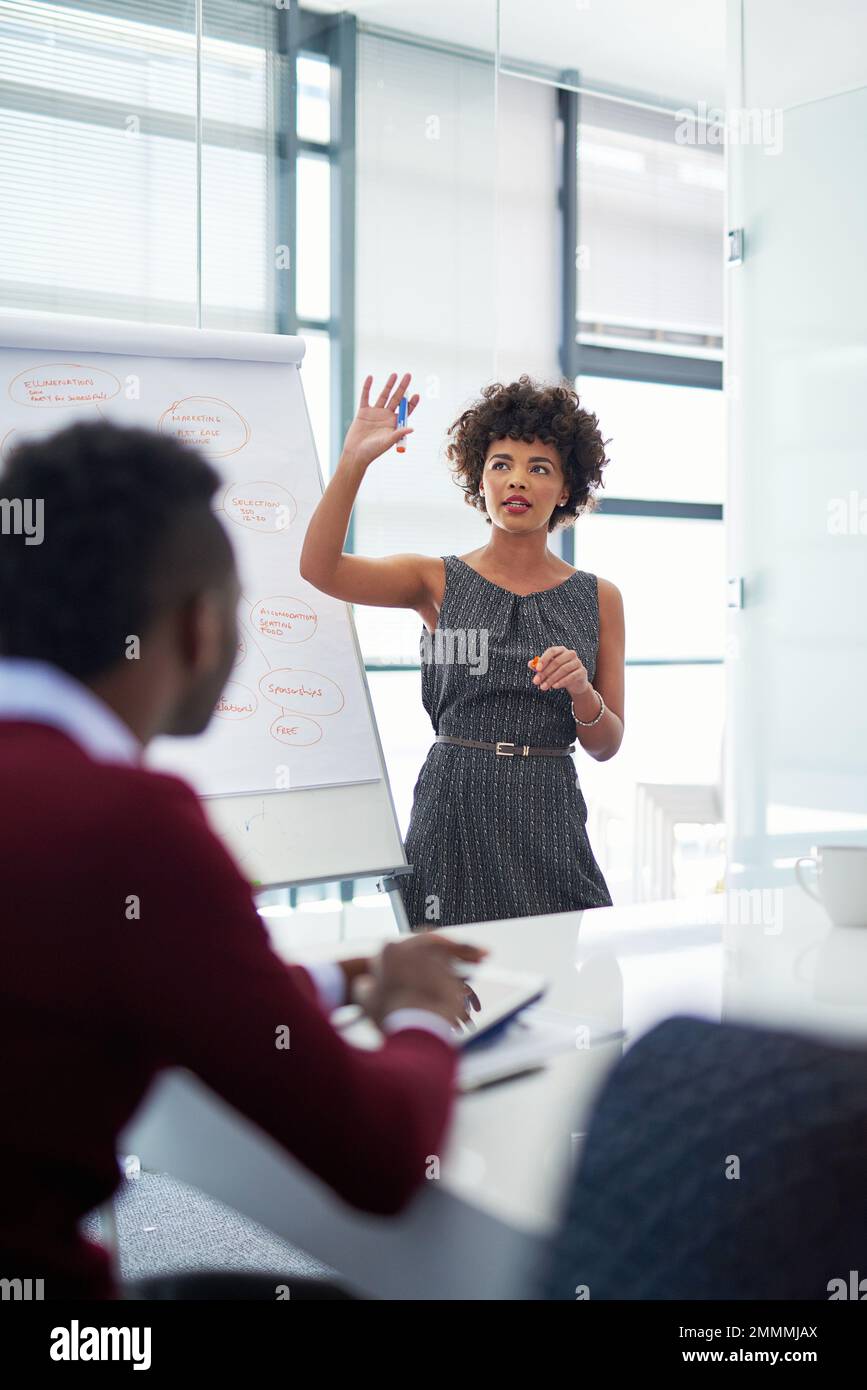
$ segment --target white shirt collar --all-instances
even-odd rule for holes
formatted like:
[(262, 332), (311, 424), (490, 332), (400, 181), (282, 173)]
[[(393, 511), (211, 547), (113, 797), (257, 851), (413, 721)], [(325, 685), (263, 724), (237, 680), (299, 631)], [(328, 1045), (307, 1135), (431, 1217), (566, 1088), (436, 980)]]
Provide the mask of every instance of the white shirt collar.
[(140, 763), (143, 746), (130, 729), (108, 705), (86, 686), (51, 663), (16, 657), (2, 657), (0, 661), (0, 720), (23, 720), (51, 726), (64, 732), (97, 761)]

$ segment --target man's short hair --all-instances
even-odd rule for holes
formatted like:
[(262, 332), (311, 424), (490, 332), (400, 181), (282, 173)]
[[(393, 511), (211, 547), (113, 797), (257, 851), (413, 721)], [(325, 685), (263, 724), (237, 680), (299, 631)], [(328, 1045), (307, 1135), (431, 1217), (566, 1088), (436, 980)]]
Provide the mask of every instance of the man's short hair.
[(82, 681), (99, 675), (124, 658), (129, 637), (144, 635), (159, 616), (203, 590), (223, 584), (233, 569), (232, 547), (211, 505), (220, 477), (199, 453), (172, 438), (142, 428), (124, 427), (104, 422), (75, 424), (43, 439), (24, 440), (14, 449), (0, 478), (0, 496), (43, 505), (42, 540), (36, 545), (20, 534), (0, 534), (0, 654), (50, 661)]

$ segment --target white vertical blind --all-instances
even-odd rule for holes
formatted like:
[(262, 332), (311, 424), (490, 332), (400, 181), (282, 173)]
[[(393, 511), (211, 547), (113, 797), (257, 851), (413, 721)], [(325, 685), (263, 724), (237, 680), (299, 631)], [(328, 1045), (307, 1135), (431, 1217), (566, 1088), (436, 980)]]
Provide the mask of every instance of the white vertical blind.
[[(578, 312), (583, 342), (620, 341), (629, 346), (663, 350), (722, 352), (725, 165), (722, 144), (707, 143), (704, 125), (619, 102), (584, 95), (580, 96), (578, 152)], [(695, 137), (695, 143), (679, 143), (684, 136)]]
[[(190, 324), (195, 322), (196, 252), (196, 171), (195, 148), (196, 69), (195, 6), (192, 0), (159, 0), (146, 6), (124, 0), (54, 4), (36, 0), (0, 0), (0, 301), (6, 306)], [(274, 9), (258, 0), (205, 0), (203, 60), (203, 324), (265, 330), (273, 327), (272, 279), (275, 236), (271, 233), (273, 160)]]
[[(368, 372), (380, 384), (391, 371), (414, 371), (413, 387), (422, 396), (406, 455), (387, 454), (367, 471), (354, 514), (354, 548), (363, 555), (462, 553), (488, 541), (489, 528), (452, 481), (445, 458), (446, 428), (499, 370), (556, 371), (557, 336), (556, 177), (552, 92), (527, 91), (527, 83), (506, 83), (519, 112), (510, 122), (511, 147), (498, 145), (493, 64), (407, 42), (361, 33), (358, 49), (357, 244), (357, 386)], [(356, 607), (358, 630), (367, 662), (417, 662), (420, 618), (403, 610)], [(503, 84), (500, 80), (500, 123), (503, 119)]]

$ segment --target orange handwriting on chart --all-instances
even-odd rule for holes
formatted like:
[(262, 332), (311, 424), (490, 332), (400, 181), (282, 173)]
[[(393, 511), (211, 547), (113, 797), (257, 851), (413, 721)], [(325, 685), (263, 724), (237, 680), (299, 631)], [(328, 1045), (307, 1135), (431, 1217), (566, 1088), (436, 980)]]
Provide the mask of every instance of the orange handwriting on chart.
[(284, 710), (316, 716), (336, 714), (344, 706), (344, 694), (336, 682), (318, 672), (295, 668), (282, 668), (270, 671), (259, 680), (259, 690), (264, 697)]
[(303, 642), (315, 633), (318, 623), (317, 615), (309, 605), (300, 599), (282, 596), (277, 596), (257, 603), (251, 610), (250, 621), (259, 632), (280, 642), (289, 644)]
[(246, 420), (227, 402), (219, 398), (200, 396), (191, 396), (172, 403), (159, 418), (158, 427), (160, 433), (171, 435), (183, 443), (194, 446), (216, 458), (227, 457), (243, 449), (250, 440), (250, 428)]
[(110, 400), (120, 392), (120, 382), (112, 373), (100, 368), (92, 368), (76, 363), (52, 363), (27, 368), (15, 376), (9, 385), (8, 394), (18, 404), (48, 408), (56, 408), (83, 405), (98, 405)]
[(222, 506), (227, 517), (237, 524), (259, 532), (277, 533), (286, 529), (293, 521), (297, 512), (297, 507), (294, 497), (279, 484), (266, 481), (257, 481), (249, 483), (232, 483), (227, 489), (223, 497)]
[(259, 705), (255, 693), (239, 682), (228, 681), (215, 707), (214, 713), (218, 717), (231, 720), (240, 720), (248, 718), (254, 713)]
[(237, 652), (234, 665), (239, 665), (245, 660), (247, 653), (247, 645), (243, 633), (239, 632), (237, 642)]
[(309, 746), (319, 741), (322, 736), (322, 729), (314, 720), (295, 714), (280, 714), (271, 725), (269, 732), (277, 741), (294, 746)]

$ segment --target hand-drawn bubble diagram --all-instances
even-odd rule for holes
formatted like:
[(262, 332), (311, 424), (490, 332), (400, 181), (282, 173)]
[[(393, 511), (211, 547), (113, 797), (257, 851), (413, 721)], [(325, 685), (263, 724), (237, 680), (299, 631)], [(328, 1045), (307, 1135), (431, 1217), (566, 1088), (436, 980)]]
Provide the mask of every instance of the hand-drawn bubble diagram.
[(300, 746), (316, 742), (322, 737), (322, 729), (315, 719), (310, 717), (310, 711), (320, 718), (339, 713), (345, 704), (343, 692), (335, 681), (319, 672), (307, 669), (285, 667), (270, 670), (259, 680), (259, 691), (268, 700), (282, 710), (270, 727), (271, 736), (280, 742)]
[[(268, 655), (255, 634), (283, 645), (290, 645), (310, 640), (318, 626), (318, 615), (308, 603), (294, 596), (280, 595), (251, 604), (242, 594), (242, 607), (247, 609), (247, 633), (239, 631), (233, 676), (255, 659), (254, 649), (266, 668), (259, 681), (259, 691), (280, 708), (281, 714), (270, 724), (269, 733), (276, 741), (296, 746), (308, 746), (319, 742), (322, 737), (322, 726), (301, 711), (311, 708), (321, 715), (333, 714), (343, 707), (343, 695), (336, 683), (317, 672), (296, 672), (289, 668), (274, 669)], [(248, 718), (259, 709), (259, 697), (248, 685), (232, 678), (226, 685), (214, 711), (216, 718), (236, 721)], [(313, 678), (306, 683), (295, 679), (305, 675)], [(275, 679), (270, 685), (266, 684), (271, 676)], [(278, 685), (278, 678), (287, 683)]]
[(286, 530), (293, 522), (297, 514), (297, 503), (291, 493), (281, 485), (274, 482), (261, 480), (248, 483), (234, 482), (229, 485), (223, 495), (221, 507), (227, 518), (237, 525), (260, 533), (277, 534)]
[(318, 627), (318, 617), (314, 609), (303, 600), (290, 596), (278, 596), (252, 604), (241, 598), (247, 610), (248, 634), (240, 636), (233, 677), (253, 659), (254, 648), (267, 669), (258, 680), (258, 694), (247, 684), (234, 678), (228, 682), (215, 709), (216, 718), (236, 721), (243, 720), (256, 713), (262, 696), (281, 712), (269, 725), (269, 735), (278, 742), (298, 747), (310, 746), (322, 740), (323, 730), (319, 720), (339, 713), (345, 706), (344, 694), (337, 682), (320, 672), (309, 668), (274, 666), (254, 633), (278, 643), (289, 645), (308, 641)]
[(114, 398), (121, 390), (120, 382), (112, 373), (100, 368), (94, 368), (75, 363), (49, 363), (29, 367), (16, 375), (10, 383), (8, 391), (10, 398), (17, 404), (47, 408), (68, 408), (72, 406), (97, 406)]
[(174, 402), (160, 416), (157, 427), (160, 433), (171, 435), (183, 443), (194, 446), (212, 458), (225, 458), (237, 453), (250, 441), (250, 425), (235, 408), (221, 398), (204, 396), (189, 396)]
[(269, 726), (269, 734), (276, 742), (303, 748), (317, 743), (323, 738), (323, 728), (319, 720), (339, 713), (345, 706), (344, 694), (338, 683), (323, 673), (309, 668), (275, 666), (257, 636), (286, 646), (307, 641), (317, 632), (318, 616), (312, 606), (297, 597), (281, 595), (252, 604), (242, 599), (247, 609), (248, 636), (242, 637), (234, 673), (252, 659), (254, 648), (267, 668), (258, 680), (258, 695), (247, 685), (235, 680), (229, 682), (215, 711), (218, 717), (238, 720), (246, 717), (259, 708), (259, 695), (281, 711)]
[(223, 718), (233, 720), (241, 720), (251, 717), (255, 712), (258, 706), (258, 702), (254, 692), (244, 685), (238, 682), (230, 680), (226, 684), (215, 708), (215, 714)]
[(94, 368), (74, 361), (33, 365), (16, 374), (9, 383), (7, 393), (13, 404), (34, 409), (33, 424), (8, 430), (0, 441), (0, 460), (7, 462), (13, 448), (25, 439), (39, 438), (53, 433), (70, 421), (58, 420), (55, 411), (62, 411), (74, 419), (80, 410), (95, 411), (97, 419), (101, 414), (99, 407), (118, 396), (122, 385), (114, 374), (102, 368)]
[(250, 622), (261, 634), (281, 643), (292, 644), (306, 641), (315, 634), (318, 624), (318, 617), (312, 607), (302, 600), (284, 595), (261, 600), (251, 608)]
[[(294, 645), (310, 640), (318, 629), (318, 614), (308, 602), (294, 595), (276, 594), (253, 602), (242, 594), (241, 630), (232, 674), (215, 709), (216, 718), (242, 722), (258, 712), (261, 695), (281, 711), (268, 728), (274, 741), (298, 747), (312, 746), (322, 740), (324, 730), (317, 719), (338, 713), (345, 705), (343, 692), (336, 681), (315, 670), (275, 666), (268, 654), (267, 644)], [(189, 396), (173, 402), (161, 415), (158, 428), (216, 459), (238, 454), (250, 442), (251, 430), (241, 413), (220, 397)], [(283, 485), (270, 480), (234, 481), (227, 483), (219, 508), (230, 522), (251, 532), (276, 536), (287, 531), (297, 516), (297, 500)], [(258, 692), (251, 687), (251, 668), (258, 656), (265, 669), (257, 683)]]

